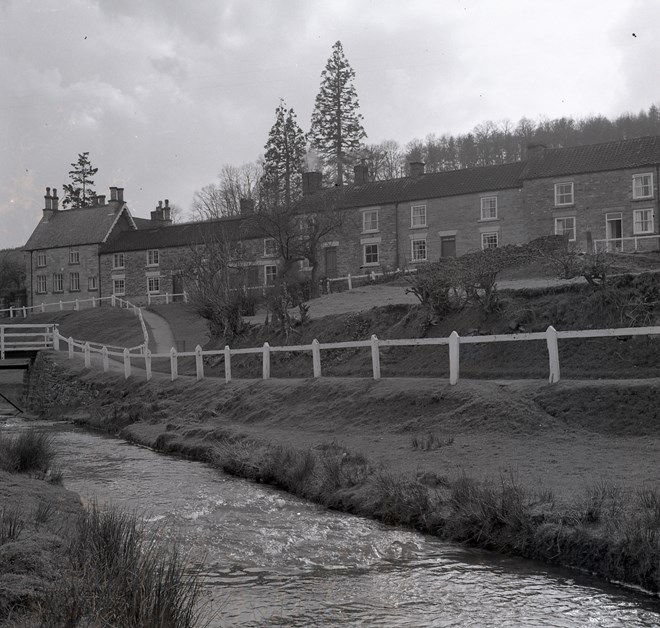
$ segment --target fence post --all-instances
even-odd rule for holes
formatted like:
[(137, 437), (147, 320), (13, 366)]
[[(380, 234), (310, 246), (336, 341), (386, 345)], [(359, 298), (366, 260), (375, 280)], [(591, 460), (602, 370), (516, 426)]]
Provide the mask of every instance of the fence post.
[(202, 349), (200, 345), (198, 344), (195, 349), (196, 373), (196, 378), (198, 381), (204, 378), (204, 370)]
[(103, 369), (104, 372), (108, 372), (109, 368), (108, 354), (108, 350), (106, 346), (103, 346), (101, 352), (102, 359)]
[(123, 352), (124, 366), (124, 373), (125, 379), (129, 378), (131, 374), (131, 368), (130, 353), (128, 349), (129, 348), (125, 348)]
[(326, 293), (329, 294), (331, 293), (331, 283), (329, 279), (327, 279), (326, 282)]
[(170, 304), (169, 303), (169, 293), (166, 292), (166, 305)]
[(450, 385), (454, 385), (459, 381), (460, 361), (460, 340), (457, 332), (453, 331), (449, 337), (449, 361)]
[(184, 289), (183, 295), (183, 299), (186, 304), (188, 303), (188, 296), (186, 291)]
[(74, 311), (79, 311), (80, 307), (79, 305), (79, 301), (76, 297), (74, 304)]
[(25, 318), (27, 317), (27, 313), (26, 306), (23, 306), (22, 308), (23, 318)]
[(60, 299), (59, 304), (59, 308), (61, 312), (63, 309), (63, 303)]
[(152, 378), (151, 351), (147, 348), (144, 353), (146, 378), (149, 382)]
[(226, 384), (230, 382), (232, 378), (231, 373), (231, 353), (230, 348), (227, 344), (224, 349), (224, 362), (225, 380)]
[(9, 309), (10, 313), (10, 319), (13, 319), (14, 317), (14, 307), (12, 306), (11, 305)]
[(270, 379), (270, 346), (268, 342), (265, 342), (263, 346), (263, 362), (262, 375), (263, 379)]
[(557, 383), (560, 379), (560, 370), (558, 348), (558, 341), (557, 332), (552, 325), (547, 328), (546, 334), (549, 357), (550, 374), (549, 375), (549, 383)]
[(151, 293), (148, 293), (148, 306), (152, 305), (151, 304)]
[(352, 289), (352, 279), (350, 274), (347, 275), (348, 286), (348, 290), (351, 291)]
[(53, 341), (53, 348), (56, 352), (60, 350), (60, 346), (59, 342), (60, 338), (59, 331), (56, 324), (55, 326), (54, 324), (52, 333)]
[(93, 296), (91, 300), (92, 302), (92, 308), (95, 308), (96, 306), (96, 298), (94, 297)]
[(372, 357), (373, 377), (375, 379), (380, 379), (381, 377), (380, 365), (379, 350), (379, 345), (377, 336), (374, 333), (371, 337), (371, 353)]
[(177, 380), (178, 376), (178, 372), (177, 351), (173, 346), (170, 351), (171, 373), (171, 381)]
[(45, 313), (45, 306), (43, 302), (41, 304), (41, 313)]
[(318, 340), (314, 339), (312, 342), (312, 346), (313, 368), (314, 378), (318, 378), (321, 377), (321, 365), (320, 344)]
[(5, 340), (4, 336), (5, 332), (5, 328), (4, 326), (0, 326), (0, 359), (4, 360), (5, 358)]
[(85, 342), (84, 347), (84, 360), (85, 368), (90, 368), (91, 366), (91, 359), (89, 342)]
[(67, 343), (68, 341), (68, 358), (72, 360), (74, 353), (74, 342), (72, 337), (69, 337)]
[(111, 306), (114, 307), (116, 306), (116, 298), (114, 294), (111, 297)]

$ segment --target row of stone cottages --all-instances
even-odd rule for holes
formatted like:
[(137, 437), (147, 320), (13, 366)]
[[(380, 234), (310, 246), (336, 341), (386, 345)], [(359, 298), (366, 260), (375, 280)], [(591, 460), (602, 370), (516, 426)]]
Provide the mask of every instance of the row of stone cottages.
[[(657, 249), (659, 195), (660, 135), (583, 146), (549, 149), (542, 146), (529, 147), (526, 161), (437, 173), (425, 173), (423, 163), (411, 164), (409, 177), (369, 183), (364, 165), (355, 168), (355, 183), (341, 188), (323, 188), (320, 173), (304, 173), (303, 211), (327, 205), (328, 196), (340, 210), (346, 210), (355, 218), (320, 244), (320, 275), (328, 277), (363, 274), (374, 270), (412, 267), (423, 262), (475, 250), (525, 242), (540, 236), (561, 234), (584, 249), (588, 236), (628, 250), (633, 241), (638, 248)], [(134, 218), (123, 200), (123, 188), (111, 187), (109, 200), (99, 196), (95, 207), (59, 210), (56, 191), (47, 190), (42, 218), (26, 245), (29, 305), (120, 294), (139, 304), (150, 294), (182, 293), (181, 257), (192, 245), (215, 236), (243, 241), (253, 253), (246, 275), (248, 285), (265, 285), (276, 281), (279, 263), (273, 242), (247, 225), (245, 216), (198, 223), (172, 224), (167, 202), (151, 213), (151, 219)]]

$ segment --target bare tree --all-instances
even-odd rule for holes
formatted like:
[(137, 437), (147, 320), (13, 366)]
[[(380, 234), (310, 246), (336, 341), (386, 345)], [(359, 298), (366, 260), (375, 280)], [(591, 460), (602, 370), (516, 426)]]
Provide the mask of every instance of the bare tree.
[(18, 293), (25, 289), (26, 272), (25, 263), (22, 250), (17, 249), (0, 250), (0, 302), (4, 299), (12, 299)]
[(218, 182), (210, 184), (194, 193), (191, 209), (192, 219), (197, 221), (214, 219), (223, 217), (240, 215), (240, 199), (255, 199), (262, 174), (262, 169), (260, 165), (252, 162), (237, 167), (227, 164), (223, 166), (218, 176)]

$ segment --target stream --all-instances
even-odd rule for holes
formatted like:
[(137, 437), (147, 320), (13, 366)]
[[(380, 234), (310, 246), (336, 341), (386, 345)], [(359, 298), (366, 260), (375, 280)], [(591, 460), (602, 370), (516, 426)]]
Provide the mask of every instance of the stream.
[(201, 566), (215, 616), (212, 626), (455, 626), (496, 627), (544, 626), (660, 627), (660, 601), (574, 572), (460, 547), (411, 531), (387, 527), (370, 520), (330, 511), (277, 490), (224, 474), (204, 464), (170, 457), (119, 440), (61, 423), (31, 422), (8, 418), (0, 426), (7, 433), (33, 426), (53, 433), (66, 488), (79, 493), (84, 501), (116, 505), (139, 513), (165, 537), (177, 539)]

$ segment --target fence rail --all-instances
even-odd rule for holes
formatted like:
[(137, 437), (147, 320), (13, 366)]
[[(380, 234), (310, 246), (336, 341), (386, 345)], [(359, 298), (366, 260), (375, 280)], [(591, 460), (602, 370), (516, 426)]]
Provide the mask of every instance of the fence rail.
[(262, 356), (262, 379), (269, 379), (271, 375), (271, 352), (312, 352), (312, 374), (314, 378), (322, 377), (322, 365), (321, 352), (325, 350), (360, 348), (370, 348), (373, 379), (381, 379), (380, 358), (380, 348), (398, 346), (434, 346), (449, 345), (449, 384), (454, 385), (459, 381), (460, 367), (460, 344), (469, 344), (508, 342), (544, 341), (547, 349), (549, 371), (548, 382), (553, 383), (560, 381), (559, 340), (586, 338), (603, 338), (625, 336), (660, 336), (660, 326), (574, 331), (557, 331), (551, 326), (544, 332), (461, 337), (456, 331), (446, 338), (398, 339), (380, 340), (375, 334), (368, 340), (343, 342), (321, 343), (316, 339), (308, 345), (271, 346), (266, 342), (263, 346), (232, 349), (226, 345), (224, 349), (205, 351), (198, 345), (194, 351), (178, 352), (173, 348), (167, 353), (152, 354), (147, 348), (137, 355), (127, 348), (120, 351), (111, 351), (105, 346), (98, 349), (87, 342), (83, 343), (62, 337), (55, 327), (55, 349), (59, 351), (59, 339), (68, 344), (69, 358), (73, 358), (76, 347), (84, 353), (86, 367), (91, 368), (91, 357), (93, 353), (101, 354), (104, 371), (109, 371), (109, 357), (121, 358), (124, 365), (124, 374), (127, 379), (132, 374), (132, 365), (143, 362), (147, 380), (153, 376), (151, 367), (153, 358), (167, 358), (170, 363), (170, 377), (172, 381), (178, 378), (178, 359), (182, 357), (195, 357), (196, 380), (204, 379), (204, 357), (222, 356), (224, 363), (225, 382), (229, 383), (232, 379), (231, 356), (255, 354)]
[(596, 252), (621, 252), (656, 251), (660, 248), (660, 234), (654, 234), (652, 235), (645, 235), (617, 238), (597, 239), (593, 241), (594, 247)]
[(12, 325), (0, 325), (0, 359), (4, 360), (6, 352), (33, 352), (40, 349), (47, 349), (54, 348), (57, 331), (57, 325), (51, 324), (12, 324)]

